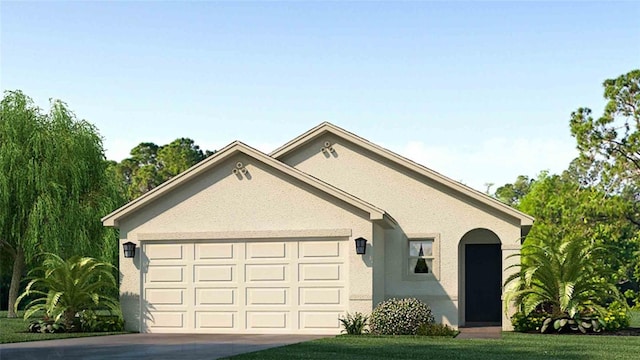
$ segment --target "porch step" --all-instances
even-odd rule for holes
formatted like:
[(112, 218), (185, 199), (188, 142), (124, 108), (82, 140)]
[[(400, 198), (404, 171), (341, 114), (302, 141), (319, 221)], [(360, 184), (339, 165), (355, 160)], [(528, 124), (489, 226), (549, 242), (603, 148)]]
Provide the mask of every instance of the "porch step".
[(501, 339), (501, 332), (502, 330), (500, 326), (479, 326), (475, 327), (463, 327), (459, 328), (460, 334), (455, 339)]

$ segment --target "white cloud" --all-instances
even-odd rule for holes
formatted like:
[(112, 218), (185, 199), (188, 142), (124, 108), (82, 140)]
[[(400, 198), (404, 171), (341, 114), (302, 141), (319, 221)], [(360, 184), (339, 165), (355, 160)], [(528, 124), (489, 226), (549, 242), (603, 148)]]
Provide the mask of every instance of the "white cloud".
[(556, 174), (567, 168), (569, 164), (577, 155), (574, 144), (570, 141), (562, 141), (555, 139), (532, 139), (518, 138), (510, 139), (497, 137), (484, 140), (475, 144), (454, 144), (450, 146), (428, 145), (420, 141), (411, 141), (398, 150), (400, 154), (448, 177), (484, 192), (488, 183), (495, 184), (493, 189), (504, 184), (513, 182), (519, 174), (534, 177), (545, 169)]

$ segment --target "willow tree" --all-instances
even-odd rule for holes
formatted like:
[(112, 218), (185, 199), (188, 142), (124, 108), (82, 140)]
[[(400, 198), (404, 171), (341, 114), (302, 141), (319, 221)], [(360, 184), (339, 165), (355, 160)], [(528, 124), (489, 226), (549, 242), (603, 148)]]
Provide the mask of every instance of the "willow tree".
[(108, 164), (105, 158), (101, 139), (95, 127), (84, 120), (78, 120), (65, 103), (58, 100), (51, 101), (49, 113), (44, 113), (34, 105), (32, 100), (20, 91), (9, 91), (4, 94), (0, 107), (0, 247), (13, 261), (12, 276), (8, 296), (8, 317), (16, 317), (13, 309), (22, 277), (27, 267), (37, 263), (39, 254), (46, 251), (64, 257), (75, 255), (93, 256), (112, 263), (117, 253), (117, 239), (113, 231), (104, 229), (99, 221), (102, 216), (118, 206), (120, 201), (113, 178), (109, 177)]

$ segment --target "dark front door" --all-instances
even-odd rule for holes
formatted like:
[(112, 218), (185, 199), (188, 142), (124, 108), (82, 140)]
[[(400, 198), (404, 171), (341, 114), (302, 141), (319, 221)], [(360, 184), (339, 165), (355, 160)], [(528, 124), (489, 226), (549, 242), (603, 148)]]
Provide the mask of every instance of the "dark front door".
[(500, 244), (467, 244), (465, 251), (465, 323), (472, 322), (501, 323), (501, 279), (502, 269), (501, 248)]

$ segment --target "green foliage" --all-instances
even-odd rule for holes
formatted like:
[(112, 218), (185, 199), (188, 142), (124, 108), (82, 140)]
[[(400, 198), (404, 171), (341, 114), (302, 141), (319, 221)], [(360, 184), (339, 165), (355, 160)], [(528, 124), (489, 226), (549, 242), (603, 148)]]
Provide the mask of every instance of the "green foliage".
[(430, 336), (451, 337), (456, 337), (460, 332), (456, 330), (447, 325), (438, 323), (425, 323), (420, 326), (417, 331), (417, 335), (424, 336)]
[(43, 312), (47, 320), (51, 319), (55, 322), (62, 320), (66, 331), (80, 331), (79, 317), (82, 312), (102, 309), (106, 309), (120, 315), (119, 301), (107, 294), (118, 285), (113, 275), (113, 266), (107, 263), (100, 262), (92, 258), (73, 257), (66, 261), (54, 254), (49, 253), (45, 255), (43, 266), (33, 269), (29, 274), (31, 279), (22, 295), (17, 299), (16, 310), (21, 300), (30, 296), (35, 296), (34, 300), (30, 301), (25, 308), (24, 319), (29, 318)]
[(602, 318), (604, 325), (604, 330), (609, 331), (614, 331), (622, 329), (628, 328), (630, 324), (630, 316), (627, 307), (617, 301), (614, 301), (607, 307), (606, 312)]
[(38, 319), (31, 321), (28, 327), (28, 331), (34, 333), (61, 333), (66, 332), (66, 329), (62, 319), (54, 319), (46, 317), (42, 319)]
[(108, 314), (110, 315), (101, 314), (97, 311), (91, 310), (85, 310), (80, 313), (80, 317), (81, 330), (85, 332), (118, 332), (124, 330), (124, 321), (121, 315), (115, 314)]
[(583, 316), (579, 314), (576, 314), (572, 316), (568, 316), (564, 315), (559, 317), (548, 316), (543, 322), (540, 332), (543, 333), (554, 330), (558, 332), (579, 332), (583, 333), (592, 332), (601, 332), (603, 322), (594, 316)]
[(536, 222), (527, 238), (527, 244), (539, 243), (541, 238), (557, 242), (577, 240), (590, 243), (600, 248), (594, 266), (599, 268), (598, 273), (608, 276), (604, 279), (612, 284), (621, 284), (627, 282), (636, 283), (638, 278), (634, 272), (640, 261), (636, 254), (640, 248), (640, 233), (638, 227), (628, 220), (633, 207), (631, 202), (625, 196), (609, 195), (594, 187), (584, 187), (578, 181), (576, 174), (568, 171), (560, 175), (549, 175), (543, 172), (533, 184), (529, 192), (521, 201), (518, 208), (536, 218)]
[(378, 304), (371, 314), (369, 321), (369, 325), (371, 333), (381, 335), (415, 335), (421, 325), (434, 323), (434, 319), (430, 307), (423, 302), (415, 298), (397, 299), (394, 298)]
[(572, 113), (570, 125), (572, 135), (576, 138), (581, 160), (594, 170), (600, 184), (612, 191), (619, 192), (627, 185), (640, 185), (640, 70), (633, 70), (614, 79), (608, 79), (603, 82), (604, 96), (607, 101), (602, 116), (594, 120), (590, 108), (580, 108)]
[(521, 263), (512, 266), (520, 269), (505, 281), (507, 287), (505, 307), (509, 302), (514, 302), (525, 315), (541, 308), (554, 319), (565, 317), (571, 319), (581, 316), (603, 316), (605, 312), (603, 306), (609, 298), (621, 299), (621, 295), (615, 285), (606, 280), (607, 276), (598, 265), (602, 248), (588, 241), (571, 237), (569, 233), (565, 237), (549, 232), (539, 231), (527, 238), (521, 250)]
[(511, 318), (512, 327), (513, 326), (515, 331), (520, 332), (525, 332), (540, 331), (542, 327), (544, 321), (548, 316), (547, 314), (533, 311), (528, 314), (520, 311), (514, 314)]
[(159, 146), (153, 143), (141, 143), (131, 150), (131, 157), (124, 160), (115, 166), (116, 177), (123, 186), (122, 191), (129, 200), (134, 199), (158, 186), (164, 182), (184, 171), (214, 153), (208, 150), (203, 152), (192, 139), (180, 138), (164, 146)]
[(498, 188), (495, 192), (494, 196), (500, 201), (510, 206), (517, 207), (524, 196), (525, 196), (529, 193), (534, 182), (534, 179), (530, 179), (528, 176), (520, 175), (513, 184), (506, 184)]
[(116, 230), (103, 228), (100, 218), (122, 204), (114, 178), (109, 176), (101, 139), (96, 128), (85, 120), (78, 120), (65, 103), (53, 99), (49, 112), (44, 113), (34, 105), (32, 100), (20, 91), (6, 91), (0, 105), (0, 215), (0, 246), (13, 264), (15, 276), (11, 279), (9, 295), (10, 317), (17, 294), (20, 277), (26, 268), (34, 267), (36, 255), (44, 251), (52, 252), (64, 257), (81, 254), (112, 262), (118, 254)]
[(366, 328), (369, 317), (359, 312), (353, 314), (347, 313), (345, 317), (338, 318), (343, 328), (342, 332), (351, 335), (361, 335), (366, 332)]

